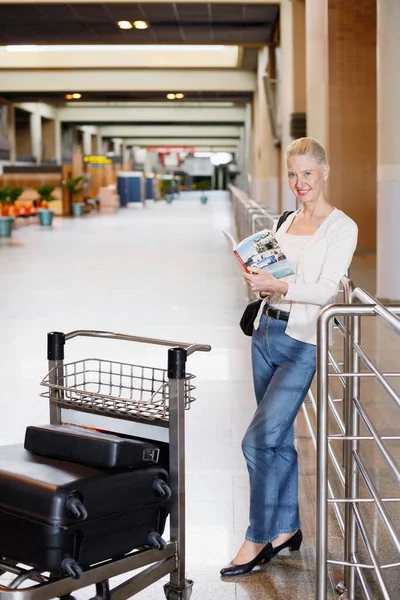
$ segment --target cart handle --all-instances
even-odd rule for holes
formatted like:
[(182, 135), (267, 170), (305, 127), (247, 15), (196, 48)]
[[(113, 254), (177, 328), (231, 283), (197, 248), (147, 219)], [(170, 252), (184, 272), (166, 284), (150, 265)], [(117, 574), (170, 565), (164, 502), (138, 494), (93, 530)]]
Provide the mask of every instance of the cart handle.
[(121, 340), (159, 345), (171, 347), (181, 347), (187, 350), (187, 355), (193, 354), (195, 351), (208, 352), (212, 349), (210, 345), (183, 342), (135, 336), (105, 331), (93, 330), (77, 330), (69, 333), (65, 334), (65, 342), (75, 337), (81, 336), (82, 337), (91, 337)]

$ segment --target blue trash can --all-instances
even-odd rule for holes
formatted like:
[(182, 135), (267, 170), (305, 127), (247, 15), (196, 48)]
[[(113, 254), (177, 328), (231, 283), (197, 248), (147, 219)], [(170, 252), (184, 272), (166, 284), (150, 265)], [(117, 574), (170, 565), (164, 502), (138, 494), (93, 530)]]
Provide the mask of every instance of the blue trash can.
[(142, 189), (143, 185), (143, 173), (135, 171), (119, 172), (117, 178), (118, 193), (120, 197), (120, 202), (121, 206), (125, 206), (129, 203), (138, 203), (143, 201), (143, 193)]

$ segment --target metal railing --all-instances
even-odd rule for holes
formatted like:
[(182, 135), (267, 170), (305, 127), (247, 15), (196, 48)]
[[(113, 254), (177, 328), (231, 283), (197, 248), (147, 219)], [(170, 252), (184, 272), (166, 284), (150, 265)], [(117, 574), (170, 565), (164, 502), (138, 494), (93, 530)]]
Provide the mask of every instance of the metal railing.
[[(389, 570), (396, 569), (396, 578), (400, 579), (400, 527), (393, 510), (400, 508), (400, 467), (388, 443), (400, 441), (400, 434), (381, 435), (378, 424), (368, 414), (372, 412), (370, 397), (362, 398), (361, 389), (363, 380), (370, 381), (367, 389), (371, 390), (371, 380), (375, 380), (384, 396), (372, 403), (372, 409), (383, 411), (385, 397), (393, 403), (396, 409), (400, 409), (400, 394), (389, 380), (400, 376), (400, 372), (387, 372), (378, 367), (361, 343), (362, 317), (374, 317), (396, 335), (400, 335), (400, 305), (385, 306), (361, 288), (354, 289), (350, 280), (345, 280), (345, 304), (331, 305), (322, 310), (318, 321), (317, 340), (317, 466), (317, 497), (316, 600), (326, 600), (328, 565), (344, 566), (344, 581), (336, 586), (343, 599), (355, 600), (359, 589), (367, 600), (398, 598), (398, 591), (392, 591), (386, 576)], [(343, 559), (330, 559), (328, 553), (328, 508), (332, 504), (344, 537)], [(332, 320), (343, 337), (343, 363), (335, 359), (329, 346), (329, 327)], [(340, 381), (342, 389), (342, 411), (338, 410), (338, 404), (330, 392), (335, 379)], [(375, 528), (373, 540), (369, 532), (370, 521), (363, 514), (366, 504), (374, 504), (375, 513), (371, 517)], [(331, 478), (328, 477), (331, 463), (342, 485), (341, 493), (335, 495)], [(375, 463), (369, 469), (366, 463), (375, 452), (384, 464), (378, 472)], [(382, 476), (388, 480), (392, 491), (389, 497), (384, 497), (380, 489)], [(389, 558), (383, 565), (379, 554), (383, 549)], [(378, 549), (378, 539), (384, 539), (388, 547)], [(339, 433), (333, 433), (333, 420), (339, 429)], [(333, 449), (339, 444), (339, 456)], [(394, 423), (397, 429), (399, 412)], [(371, 441), (376, 449), (371, 449)]]
[[(361, 382), (374, 380), (396, 407), (400, 409), (400, 394), (387, 379), (400, 376), (400, 372), (384, 372), (377, 367), (361, 344), (361, 317), (369, 316), (386, 325), (394, 334), (400, 334), (400, 305), (384, 306), (364, 290), (355, 287), (351, 279), (343, 276), (340, 293), (344, 302), (324, 308), (321, 313), (318, 325), (317, 352), (318, 356), (317, 393), (311, 388), (302, 408), (304, 418), (317, 454), (317, 493), (316, 600), (327, 600), (328, 565), (343, 568), (343, 581), (335, 585), (343, 600), (355, 600), (358, 588), (367, 600), (378, 600), (378, 596), (385, 600), (396, 600), (386, 581), (386, 574), (395, 569), (400, 582), (400, 540), (399, 511), (396, 520), (392, 515), (394, 507), (400, 507), (400, 468), (387, 443), (400, 441), (400, 435), (381, 435), (369, 416), (361, 396)], [(237, 229), (238, 238), (242, 239), (264, 228), (271, 228), (275, 216), (271, 210), (254, 202), (243, 192), (231, 186), (230, 191)], [(389, 497), (383, 497), (362, 453), (365, 443), (369, 452), (372, 442), (386, 465), (385, 475), (391, 473), (397, 493)], [(378, 549), (368, 532), (366, 521), (361, 508), (373, 504), (376, 511), (374, 523), (386, 532), (397, 558), (381, 565)], [(343, 538), (343, 560), (328, 558), (328, 510), (331, 506)], [(374, 409), (380, 405), (375, 401)], [(338, 345), (337, 336), (342, 340)]]

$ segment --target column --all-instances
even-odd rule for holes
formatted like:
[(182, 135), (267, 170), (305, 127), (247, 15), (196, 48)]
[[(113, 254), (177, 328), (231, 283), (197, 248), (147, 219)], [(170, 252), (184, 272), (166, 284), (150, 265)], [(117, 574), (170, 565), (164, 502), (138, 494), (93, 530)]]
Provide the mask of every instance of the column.
[(121, 155), (122, 143), (122, 139), (118, 138), (112, 138), (113, 146), (113, 151), (117, 157)]
[(11, 165), (15, 164), (16, 160), (16, 142), (15, 119), (15, 109), (13, 104), (7, 104), (7, 115), (8, 141), (11, 143), (9, 159)]
[(98, 155), (102, 155), (103, 153), (103, 140), (101, 134), (96, 134), (97, 143), (96, 141), (97, 153)]
[(294, 103), (293, 96), (293, 44), (294, 46), (293, 33), (292, 4), (291, 0), (282, 0), (281, 4), (280, 21), (280, 33), (281, 39), (280, 50), (281, 56), (279, 72), (280, 87), (279, 92), (281, 123), (280, 183), (281, 189), (280, 193), (281, 203), (280, 210), (292, 210), (296, 209), (296, 201), (295, 197), (289, 188), (287, 182), (285, 156), (285, 149), (292, 140), (290, 129), (290, 121)]
[(280, 183), (281, 210), (293, 210), (297, 208), (295, 196), (288, 187), (285, 153), (286, 148), (293, 139), (306, 136), (307, 134), (305, 123), (306, 105), (306, 67), (305, 44), (305, 0), (282, 0), (281, 7), (281, 34), (279, 77), (280, 84), (279, 93), (281, 124)]
[(58, 165), (62, 164), (62, 127), (61, 122), (57, 116), (54, 121), (54, 138), (55, 154), (55, 158)]
[(237, 140), (236, 161), (237, 167), (240, 172), (239, 178), (240, 182), (240, 187), (244, 188), (243, 185), (246, 185), (246, 181), (247, 175), (245, 171), (245, 129), (242, 125), (239, 132), (239, 139)]
[(267, 206), (273, 210), (278, 211), (278, 203), (277, 160), (277, 154), (272, 133), (268, 110), (264, 79), (269, 59), (267, 47), (259, 51), (258, 65), (257, 88), (254, 94), (253, 107), (253, 124), (252, 128), (253, 138), (253, 147), (251, 169), (252, 176), (251, 187), (251, 196), (255, 201)]
[(92, 135), (90, 129), (89, 130), (83, 129), (83, 141), (82, 139), (83, 153), (84, 155), (88, 156), (92, 154)]
[(378, 0), (378, 59), (377, 63), (378, 95), (378, 188), (377, 257), (377, 297), (400, 301), (400, 237), (399, 233), (400, 215), (400, 144), (399, 139), (400, 117), (400, 43), (399, 39), (400, 15), (400, 4), (398, 0)]
[[(327, 99), (328, 131), (328, 158), (331, 168), (328, 193), (329, 201), (354, 219), (359, 228), (358, 250), (374, 251), (376, 247), (377, 166), (377, 76), (376, 31), (377, 9), (376, 0), (360, 0), (356, 3), (345, 0), (328, 0), (328, 22), (329, 50), (328, 65), (329, 83)], [(393, 68), (389, 66), (390, 77), (395, 76)], [(393, 58), (388, 54), (386, 58), (392, 62)], [(395, 129), (393, 121), (390, 126)]]
[(306, 10), (305, 14), (306, 22), (306, 91), (307, 135), (316, 139), (326, 148), (328, 142), (327, 129), (327, 98), (328, 76), (328, 0), (306, 0)]
[(39, 108), (39, 104), (35, 104), (33, 112), (30, 115), (30, 126), (31, 148), (31, 154), (35, 159), (37, 164), (40, 164), (42, 161), (42, 121), (40, 112)]
[(250, 191), (251, 187), (252, 156), (252, 104), (247, 102), (245, 109), (244, 142), (244, 172), (246, 176), (247, 184), (247, 190), (245, 191)]

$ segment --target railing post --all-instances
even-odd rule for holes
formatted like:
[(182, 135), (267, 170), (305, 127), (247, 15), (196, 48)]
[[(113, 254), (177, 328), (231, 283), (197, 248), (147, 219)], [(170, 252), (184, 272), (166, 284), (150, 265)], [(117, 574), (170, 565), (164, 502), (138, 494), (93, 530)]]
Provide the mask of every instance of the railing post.
[(327, 492), (328, 468), (328, 390), (329, 386), (328, 379), (329, 322), (329, 314), (325, 308), (319, 315), (317, 326), (317, 405), (318, 409), (317, 416), (317, 486), (316, 545), (316, 600), (326, 600), (327, 582)]
[(170, 528), (171, 540), (177, 542), (177, 569), (170, 574), (170, 582), (164, 586), (165, 595), (168, 600), (189, 600), (192, 591), (193, 581), (186, 579), (185, 510), (185, 385), (187, 352), (183, 347), (169, 349), (168, 354), (169, 402), (169, 438), (170, 484), (172, 495), (170, 521)]

